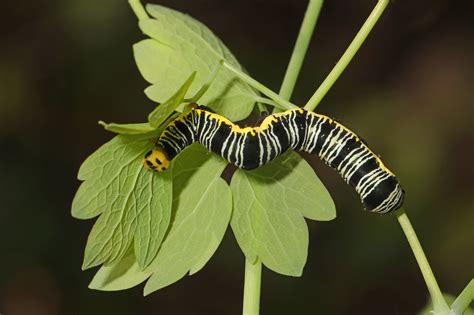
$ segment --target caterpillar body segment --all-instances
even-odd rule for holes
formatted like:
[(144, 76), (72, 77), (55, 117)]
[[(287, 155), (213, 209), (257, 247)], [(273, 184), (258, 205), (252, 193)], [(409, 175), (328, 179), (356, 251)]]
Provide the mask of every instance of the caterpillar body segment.
[(162, 172), (173, 158), (193, 142), (198, 142), (209, 150), (221, 156), (239, 168), (250, 170), (266, 164), (290, 149), (315, 154), (328, 165), (336, 170), (347, 183), (355, 188), (367, 210), (383, 214), (399, 209), (403, 203), (404, 192), (396, 177), (356, 134), (341, 124), (326, 116), (301, 109), (294, 109), (267, 116), (258, 126), (242, 128), (216, 113), (198, 107), (181, 115), (168, 125), (158, 140), (156, 147), (145, 156), (145, 167)]

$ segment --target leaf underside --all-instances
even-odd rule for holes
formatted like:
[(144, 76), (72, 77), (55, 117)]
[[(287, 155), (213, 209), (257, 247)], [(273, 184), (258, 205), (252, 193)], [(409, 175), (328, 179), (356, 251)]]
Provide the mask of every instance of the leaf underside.
[(265, 266), (274, 271), (285, 275), (300, 276), (307, 258), (308, 236), (307, 227), (303, 217), (319, 220), (332, 220), (335, 216), (335, 209), (332, 199), (307, 162), (294, 152), (288, 152), (267, 165), (253, 171), (237, 171), (232, 178), (231, 185), (234, 207), (231, 222), (232, 229), (241, 248), (247, 258), (253, 263), (258, 257)]
[(142, 271), (134, 260), (133, 256), (129, 255), (114, 265), (102, 266), (89, 287), (100, 290), (117, 290), (129, 288), (149, 279), (143, 293), (148, 294), (179, 280), (188, 273), (193, 274), (201, 269), (212, 256), (222, 239), (229, 223), (232, 206), (231, 192), (229, 186), (219, 176), (227, 163), (216, 155), (208, 153), (205, 149), (198, 145), (193, 145), (180, 154), (173, 163), (172, 169), (173, 175), (173, 204), (171, 224), (164, 240), (158, 253), (150, 265)]
[(105, 263), (111, 263), (117, 261), (123, 257), (135, 238), (137, 260), (140, 266), (144, 267), (148, 265), (156, 254), (169, 224), (171, 215), (171, 203), (172, 185), (170, 173), (156, 174), (145, 170), (142, 166), (141, 161), (144, 155), (152, 146), (148, 135), (120, 135), (115, 137), (96, 151), (84, 162), (79, 171), (78, 178), (84, 181), (77, 192), (72, 205), (72, 216), (81, 219), (88, 219), (100, 215), (90, 233), (86, 247), (83, 268), (85, 269)]
[[(140, 21), (139, 25), (141, 29), (151, 39), (145, 39), (134, 45), (134, 54), (137, 65), (144, 78), (152, 85), (145, 90), (146, 95), (153, 101), (162, 103), (175, 93), (177, 88), (192, 72), (196, 71), (196, 77), (186, 96), (188, 98), (195, 94), (201, 87), (208, 82), (213, 72), (219, 65), (219, 61), (223, 59), (238, 69), (242, 69), (238, 62), (229, 50), (205, 25), (189, 16), (174, 10), (157, 5), (147, 5), (147, 11), (153, 18)], [(210, 88), (198, 102), (209, 107), (233, 121), (243, 120), (251, 113), (257, 94), (252, 88), (227, 71), (220, 71)]]

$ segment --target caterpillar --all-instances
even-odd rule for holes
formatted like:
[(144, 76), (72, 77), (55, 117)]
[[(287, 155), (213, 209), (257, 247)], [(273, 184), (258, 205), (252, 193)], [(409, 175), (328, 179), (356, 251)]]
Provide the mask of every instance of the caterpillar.
[(171, 160), (175, 158), (181, 151), (194, 142), (198, 142), (209, 150), (219, 155), (239, 168), (249, 170), (259, 167), (271, 161), (289, 149), (315, 154), (328, 165), (337, 171), (346, 182), (357, 191), (365, 208), (371, 212), (385, 214), (400, 208), (404, 198), (404, 191), (396, 177), (383, 163), (379, 157), (369, 149), (365, 142), (353, 132), (338, 122), (326, 116), (298, 108), (267, 116), (257, 127), (240, 127), (203, 106), (194, 105), (193, 109), (180, 115), (166, 127), (156, 143), (155, 147), (145, 155), (144, 166), (152, 170), (163, 171), (167, 169)]

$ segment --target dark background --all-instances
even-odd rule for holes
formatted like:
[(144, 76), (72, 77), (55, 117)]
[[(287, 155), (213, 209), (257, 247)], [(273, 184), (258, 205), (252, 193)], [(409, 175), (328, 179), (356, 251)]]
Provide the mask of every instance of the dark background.
[[(134, 16), (125, 0), (41, 0), (37, 1), (3, 1), (2, 6), (0, 53), (0, 299), (0, 313), (4, 315), (39, 314), (239, 314), (241, 310), (244, 259), (230, 230), (220, 248), (204, 270), (145, 298), (141, 294), (142, 286), (119, 292), (90, 291), (87, 286), (95, 271), (82, 272), (80, 268), (86, 239), (94, 220), (78, 221), (70, 217), (70, 204), (79, 183), (75, 178), (80, 163), (112, 135), (97, 125), (99, 119), (120, 122), (143, 121), (152, 104), (142, 92), (147, 85), (135, 68), (131, 45), (142, 38)], [(359, 53), (317, 110), (336, 117), (364, 137), (398, 175), (407, 192), (406, 207), (440, 284), (446, 293), (458, 294), (474, 274), (474, 183), (473, 150), (474, 78), (474, 26), (472, 1), (424, 0), (414, 1), (398, 0), (391, 3)], [(338, 219), (326, 223), (309, 222), (311, 240), (308, 260), (302, 278), (283, 277), (267, 270), (263, 273), (261, 307), (263, 314), (414, 314), (426, 304), (427, 291), (414, 258), (395, 217), (371, 215), (363, 211), (356, 194), (332, 171), (311, 156), (311, 162), (333, 196), (338, 210)], [(277, 91), (282, 80), (307, 2), (285, 0), (267, 1), (167, 0), (158, 3), (189, 13), (210, 27), (225, 43), (254, 77)], [(325, 2), (292, 102), (303, 105), (338, 59), (375, 4), (374, 0), (332, 1)]]

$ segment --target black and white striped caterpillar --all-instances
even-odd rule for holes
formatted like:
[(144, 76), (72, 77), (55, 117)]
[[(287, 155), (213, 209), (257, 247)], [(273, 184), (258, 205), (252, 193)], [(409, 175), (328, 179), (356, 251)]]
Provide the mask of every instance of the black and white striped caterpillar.
[(367, 210), (383, 214), (393, 211), (401, 207), (404, 196), (404, 191), (395, 176), (355, 133), (329, 117), (297, 108), (267, 116), (258, 126), (241, 128), (227, 119), (200, 105), (180, 115), (166, 127), (157, 142), (155, 148), (146, 154), (144, 163), (147, 168), (158, 171), (163, 171), (167, 169), (171, 160), (184, 149), (194, 142), (198, 142), (209, 150), (219, 155), (231, 163), (242, 169), (251, 170), (268, 163), (289, 149), (316, 154), (328, 165), (335, 169), (349, 185), (355, 188)]

